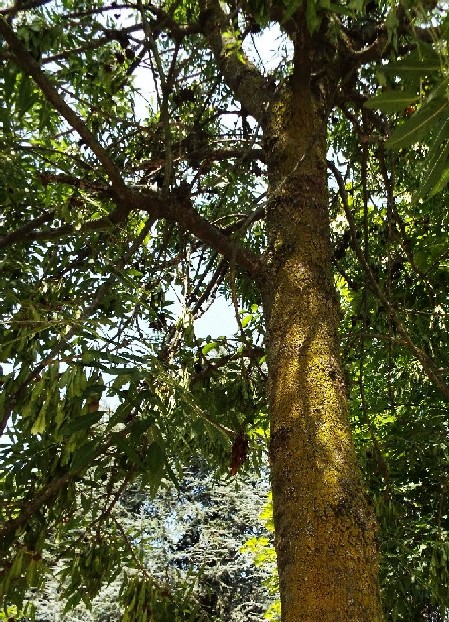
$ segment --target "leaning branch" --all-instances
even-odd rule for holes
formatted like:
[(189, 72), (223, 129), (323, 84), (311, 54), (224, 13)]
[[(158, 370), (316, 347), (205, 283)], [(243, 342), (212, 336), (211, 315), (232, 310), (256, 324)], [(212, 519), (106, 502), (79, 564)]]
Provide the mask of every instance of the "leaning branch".
[(274, 96), (275, 88), (274, 82), (262, 75), (255, 65), (248, 59), (244, 53), (241, 40), (233, 33), (229, 18), (220, 6), (219, 0), (200, 0), (200, 24), (226, 83), (232, 91), (237, 99), (248, 112), (252, 116), (263, 126), (266, 119), (268, 105)]
[(54, 499), (59, 493), (65, 487), (78, 476), (81, 470), (70, 473), (65, 473), (58, 478), (50, 482), (41, 489), (33, 498), (22, 506), (20, 511), (15, 517), (4, 522), (0, 531), (0, 541), (6, 541), (8, 537), (18, 529), (22, 527), (44, 506)]
[(54, 211), (46, 211), (40, 216), (30, 221), (18, 229), (3, 236), (0, 240), (0, 249), (6, 247), (24, 239), (40, 226), (45, 223), (53, 220), (55, 213)]
[(158, 218), (164, 218), (169, 222), (180, 226), (196, 237), (203, 243), (223, 255), (226, 259), (235, 261), (239, 266), (256, 280), (262, 277), (262, 262), (259, 258), (223, 232), (198, 213), (192, 205), (188, 193), (183, 197), (182, 188), (178, 188), (178, 197), (173, 197), (166, 199), (156, 199), (148, 192), (142, 192), (134, 194), (132, 199), (133, 209), (138, 209), (149, 213)]
[(21, 11), (25, 11), (43, 6), (52, 0), (34, 0), (24, 1), (20, 2), (16, 0), (12, 6), (0, 10), (0, 16), (6, 16), (11, 18)]
[(25, 243), (57, 241), (70, 236), (75, 235), (79, 236), (89, 232), (98, 232), (108, 230), (123, 221), (121, 210), (117, 207), (109, 216), (89, 221), (78, 228), (72, 224), (66, 224), (59, 227), (40, 230), (36, 231), (34, 226), (37, 220), (44, 222), (50, 220), (54, 217), (43, 220), (42, 217), (29, 222), (23, 227), (8, 234), (0, 238), (0, 249), (8, 247), (15, 243)]
[[(385, 22), (376, 27), (372, 32), (372, 38), (364, 47), (358, 47), (358, 43), (351, 37), (350, 33), (345, 32), (342, 27), (339, 34), (340, 44), (340, 50), (347, 61), (352, 68), (359, 67), (365, 64), (374, 62), (386, 57), (387, 52), (391, 49), (391, 33), (385, 19)], [(411, 35), (414, 39), (432, 43), (439, 34), (439, 28), (432, 25), (428, 28), (414, 26), (413, 21), (416, 16), (416, 10), (412, 9), (406, 9), (403, 3), (399, 2), (394, 10), (396, 21), (398, 25), (398, 32)], [(423, 8), (427, 10), (431, 10), (435, 8), (436, 4), (435, 0), (431, 0), (423, 3)], [(371, 24), (366, 27), (371, 31)]]
[[(201, 242), (224, 256), (227, 260), (236, 262), (239, 266), (256, 280), (262, 277), (263, 268), (260, 258), (241, 246), (232, 236), (221, 230), (198, 213), (192, 205), (188, 189), (184, 195), (182, 187), (178, 189), (168, 197), (160, 197), (155, 191), (129, 191), (126, 210), (126, 215), (139, 210), (149, 214), (153, 219), (164, 219), (184, 229), (196, 237)], [(119, 205), (109, 216), (86, 222), (79, 228), (71, 224), (66, 224), (59, 227), (35, 231), (37, 219), (0, 239), (0, 248), (5, 247), (13, 243), (26, 243), (59, 240), (68, 236), (80, 236), (86, 233), (107, 230), (123, 222), (125, 217)], [(47, 218), (40, 217), (41, 225)]]
[(83, 139), (87, 145), (97, 157), (110, 179), (114, 193), (120, 202), (125, 202), (129, 193), (118, 169), (105, 150), (85, 124), (83, 120), (64, 100), (36, 61), (26, 49), (16, 34), (4, 18), (0, 16), (0, 33), (5, 39), (14, 55), (16, 62), (23, 71), (32, 78), (39, 87), (46, 98), (69, 124)]

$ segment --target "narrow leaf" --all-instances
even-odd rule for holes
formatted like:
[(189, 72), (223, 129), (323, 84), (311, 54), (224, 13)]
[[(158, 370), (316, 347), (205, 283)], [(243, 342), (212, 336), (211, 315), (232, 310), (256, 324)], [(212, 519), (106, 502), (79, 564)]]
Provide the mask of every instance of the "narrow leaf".
[(431, 131), (438, 121), (444, 115), (449, 115), (449, 103), (446, 98), (443, 100), (439, 99), (437, 100), (431, 100), (414, 115), (403, 124), (396, 128), (393, 134), (386, 143), (387, 148), (394, 149), (411, 146)]
[(18, 92), (17, 111), (19, 115), (23, 115), (32, 107), (36, 100), (36, 98), (33, 89), (33, 84), (30, 78), (26, 75), (22, 74), (20, 78), (20, 84), (19, 82)]
[(202, 353), (203, 355), (207, 355), (210, 351), (217, 348), (218, 346), (217, 342), (216, 341), (212, 341), (212, 342), (206, 344), (202, 349)]
[(413, 50), (410, 54), (398, 61), (390, 63), (382, 68), (386, 73), (406, 78), (409, 76), (423, 76), (433, 72), (437, 72), (441, 70), (441, 59), (439, 55), (431, 46), (422, 45), (417, 49)]
[(85, 443), (78, 448), (74, 453), (72, 458), (71, 467), (75, 471), (81, 468), (87, 467), (92, 461), (96, 455), (97, 451), (97, 440), (92, 440)]
[(386, 113), (402, 112), (408, 106), (414, 103), (418, 100), (418, 95), (416, 92), (394, 91), (391, 90), (380, 93), (366, 102), (364, 106), (370, 109), (379, 109)]
[(438, 190), (435, 190), (438, 186), (447, 167), (449, 148), (449, 140), (441, 150), (440, 146), (435, 150), (434, 157), (428, 159), (428, 165), (423, 174), (423, 180), (414, 199), (425, 198), (429, 195), (435, 194)]
[(442, 191), (449, 181), (449, 160), (446, 160), (446, 166), (441, 173), (438, 181), (433, 187), (429, 194), (429, 198)]
[(435, 187), (439, 182), (447, 165), (448, 152), (449, 146), (449, 115), (440, 122), (439, 128), (434, 134), (431, 141), (429, 151), (426, 158), (423, 169), (422, 182), (420, 187), (414, 198), (415, 201), (421, 198), (425, 198), (429, 195), (433, 195)]
[(122, 436), (117, 433), (114, 437), (114, 441), (118, 449), (127, 455), (134, 464), (142, 469), (144, 466), (140, 457), (133, 447), (129, 441)]
[(80, 430), (85, 430), (89, 428), (93, 425), (97, 423), (103, 416), (104, 412), (100, 411), (95, 412), (77, 418), (72, 421), (66, 423), (61, 426), (60, 433), (64, 436), (69, 436), (74, 433)]

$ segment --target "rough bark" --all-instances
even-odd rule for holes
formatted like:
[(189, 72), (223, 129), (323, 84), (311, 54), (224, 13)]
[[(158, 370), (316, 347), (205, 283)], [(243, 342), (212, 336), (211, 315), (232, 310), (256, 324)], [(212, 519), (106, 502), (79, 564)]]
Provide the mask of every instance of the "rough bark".
[(339, 355), (338, 337), (339, 309), (333, 281), (328, 209), (326, 165), (326, 121), (320, 94), (312, 92), (307, 67), (303, 66), (279, 94), (272, 108), (266, 138), (270, 191), (267, 225), (269, 241), (268, 270), (264, 298), (268, 332), (269, 400), (271, 423), (271, 445), (270, 450), (275, 528), (283, 622), (379, 622), (383, 619), (379, 594), (375, 522), (364, 494), (348, 420), (347, 399)]

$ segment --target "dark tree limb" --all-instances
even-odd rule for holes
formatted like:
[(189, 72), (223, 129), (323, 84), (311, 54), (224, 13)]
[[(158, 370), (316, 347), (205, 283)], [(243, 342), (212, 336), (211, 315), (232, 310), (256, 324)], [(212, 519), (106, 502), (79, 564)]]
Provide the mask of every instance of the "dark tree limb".
[[(172, 223), (180, 225), (204, 243), (221, 254), (229, 260), (234, 260), (239, 266), (256, 280), (261, 279), (263, 271), (261, 259), (243, 247), (198, 213), (192, 205), (189, 196), (172, 197), (167, 199), (155, 199), (152, 193), (142, 192), (133, 196), (133, 208), (148, 212), (157, 218), (163, 218)], [(182, 190), (178, 189), (178, 196)]]
[[(260, 259), (202, 216), (192, 206), (189, 195), (181, 196), (179, 190), (166, 198), (159, 197), (155, 192), (150, 191), (134, 192), (129, 196), (126, 206), (126, 215), (119, 206), (108, 216), (87, 222), (78, 229), (72, 224), (66, 224), (56, 228), (39, 231), (35, 231), (37, 221), (32, 221), (26, 226), (5, 236), (0, 239), (0, 248), (16, 243), (28, 243), (42, 241), (60, 240), (71, 235), (80, 236), (88, 232), (108, 230), (118, 224), (125, 222), (129, 213), (140, 210), (147, 213), (154, 219), (165, 219), (169, 222), (180, 226), (229, 260), (233, 260), (245, 271), (257, 280), (262, 277), (262, 263)], [(52, 218), (42, 219), (40, 224)]]
[[(350, 34), (342, 28), (339, 37), (339, 51), (352, 68), (357, 68), (365, 64), (375, 62), (385, 57), (391, 48), (390, 34), (386, 22), (380, 24), (369, 33), (368, 39), (365, 44), (361, 46)], [(436, 28), (432, 25), (430, 28), (420, 27), (416, 27), (413, 23), (413, 18), (416, 17), (416, 11), (405, 8), (402, 3), (398, 3), (395, 12), (399, 32), (403, 34), (408, 34), (415, 39), (428, 42), (434, 42), (436, 37), (438, 37)], [(433, 0), (423, 3), (425, 10), (432, 10), (438, 4)]]
[(4, 522), (0, 531), (0, 541), (7, 541), (8, 537), (18, 529), (22, 527), (44, 506), (56, 497), (62, 489), (66, 487), (70, 482), (77, 478), (81, 470), (70, 473), (66, 473), (58, 478), (53, 480), (43, 487), (37, 493), (30, 501), (26, 502), (21, 506), (20, 511), (15, 517)]
[(30, 221), (18, 229), (14, 231), (7, 234), (0, 239), (0, 249), (4, 248), (24, 239), (28, 235), (35, 230), (41, 225), (54, 219), (55, 211), (46, 211), (40, 216)]
[(41, 7), (45, 5), (45, 4), (49, 4), (51, 0), (28, 0), (18, 1), (16, 0), (12, 6), (0, 10), (0, 16), (6, 16), (11, 19), (13, 17), (19, 12)]

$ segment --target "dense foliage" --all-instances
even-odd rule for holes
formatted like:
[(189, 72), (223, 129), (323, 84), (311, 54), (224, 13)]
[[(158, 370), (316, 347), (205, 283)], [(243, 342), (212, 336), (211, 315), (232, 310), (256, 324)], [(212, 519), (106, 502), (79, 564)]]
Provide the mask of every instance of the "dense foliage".
[[(219, 478), (260, 466), (268, 435), (264, 346), (265, 327), (260, 292), (254, 283), (267, 242), (264, 220), (271, 198), (266, 193), (265, 143), (255, 110), (245, 108), (255, 67), (261, 72), (260, 91), (277, 88), (292, 78), (291, 21), (304, 3), (309, 32), (326, 40), (330, 54), (346, 45), (361, 56), (340, 83), (329, 125), (329, 180), (335, 277), (342, 308), (341, 337), (354, 436), (367, 487), (378, 517), (383, 595), (388, 620), (444, 620), (449, 604), (448, 462), (449, 458), (447, 301), (449, 280), (447, 191), (449, 142), (448, 55), (449, 18), (437, 2), (255, 2), (197, 2), (192, 0), (128, 1), (33, 0), (0, 10), (1, 139), (0, 144), (0, 302), (2, 473), (0, 594), (5, 606), (22, 610), (32, 589), (40, 590), (56, 560), (65, 564), (61, 578), (68, 611), (83, 600), (88, 607), (105, 583), (126, 577), (120, 592), (123, 621), (175, 620), (172, 605), (182, 597), (168, 598), (161, 572), (153, 572), (139, 553), (140, 541), (122, 513), (130, 488), (139, 487), (149, 499), (168, 480), (185, 494), (184, 468), (200, 457)], [(198, 335), (195, 323), (219, 295), (229, 299), (239, 330), (229, 337), (218, 316), (210, 336)], [(219, 62), (211, 22), (217, 15), (226, 22), (224, 51)], [(233, 58), (247, 65), (246, 74), (223, 80)], [(262, 48), (268, 31), (277, 49), (273, 68)], [(202, 608), (186, 611), (183, 620), (204, 620)], [(237, 619), (221, 611), (222, 620)]]

